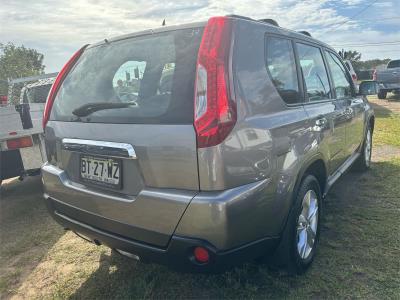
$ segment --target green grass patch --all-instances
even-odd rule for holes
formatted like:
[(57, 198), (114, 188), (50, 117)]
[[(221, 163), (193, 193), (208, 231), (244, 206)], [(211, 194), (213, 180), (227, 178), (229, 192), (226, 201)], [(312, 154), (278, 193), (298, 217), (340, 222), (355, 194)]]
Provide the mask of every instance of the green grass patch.
[[(374, 145), (385, 145), (400, 146), (400, 113), (394, 112), (387, 108), (386, 102), (382, 102), (382, 100), (378, 100), (375, 96), (370, 99), (375, 112), (375, 120), (374, 141)], [(395, 97), (393, 101), (394, 101), (394, 105), (400, 104), (400, 100)]]
[(389, 116), (385, 115), (379, 114), (379, 110), (376, 116), (374, 136), (374, 145), (387, 145), (400, 146), (400, 114), (390, 114)]

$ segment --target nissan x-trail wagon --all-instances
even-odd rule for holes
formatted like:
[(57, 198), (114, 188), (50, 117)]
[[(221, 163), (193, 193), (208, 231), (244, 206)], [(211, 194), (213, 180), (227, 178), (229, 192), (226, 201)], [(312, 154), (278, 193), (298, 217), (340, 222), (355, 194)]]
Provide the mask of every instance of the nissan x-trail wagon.
[(323, 198), (332, 185), (354, 162), (360, 170), (370, 167), (372, 133), (374, 126), (373, 112), (365, 97), (356, 94), (350, 74), (333, 48), (305, 34), (284, 29), (267, 20), (257, 20), (236, 16), (212, 17), (206, 22), (150, 30), (106, 40), (82, 48), (71, 58), (59, 74), (48, 96), (43, 120), (48, 161), (42, 168), (46, 202), (51, 215), (66, 228), (97, 244), (103, 244), (124, 255), (188, 270), (214, 271), (251, 259), (269, 257), (292, 272), (301, 274), (312, 263), (318, 243)]

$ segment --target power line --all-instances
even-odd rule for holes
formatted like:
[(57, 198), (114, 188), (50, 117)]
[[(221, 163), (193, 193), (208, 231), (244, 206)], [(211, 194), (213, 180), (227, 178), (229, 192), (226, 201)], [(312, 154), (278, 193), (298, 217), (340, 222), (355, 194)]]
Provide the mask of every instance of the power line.
[[(365, 19), (361, 19), (357, 20), (357, 23), (366, 23), (379, 22), (381, 23), (385, 21), (391, 20), (400, 19), (400, 17), (386, 17), (388, 18), (383, 18)], [(329, 26), (332, 26), (344, 24), (344, 22), (338, 22), (336, 23), (329, 24)], [(352, 20), (346, 20), (345, 22), (348, 22)], [(337, 28), (332, 28), (335, 29)], [(340, 27), (339, 25), (338, 27)]]
[(375, 3), (378, 1), (376, 0), (374, 0), (362, 9), (350, 17), (349, 18), (349, 19), (344, 21), (344, 22), (338, 24), (340, 25), (330, 30), (337, 29), (350, 21), (362, 13)]
[(365, 19), (359, 19), (358, 22), (363, 22), (378, 21), (383, 21), (396, 19), (400, 19), (400, 17), (387, 17), (385, 18), (381, 18)]
[(400, 41), (392, 41), (388, 42), (382, 42), (372, 43), (354, 44), (335, 44), (333, 43), (330, 45), (335, 46), (380, 46), (395, 45), (400, 44)]

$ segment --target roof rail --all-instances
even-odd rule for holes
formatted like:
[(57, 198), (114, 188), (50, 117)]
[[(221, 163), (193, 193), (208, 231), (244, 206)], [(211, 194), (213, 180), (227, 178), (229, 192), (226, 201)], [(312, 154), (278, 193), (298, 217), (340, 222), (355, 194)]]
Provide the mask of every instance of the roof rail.
[(226, 15), (226, 17), (229, 17), (242, 19), (254, 21), (255, 20), (249, 17), (239, 15), (233, 14), (228, 14), (230, 15)]
[(266, 23), (279, 27), (279, 26), (278, 22), (273, 19), (257, 19), (253, 19), (249, 17), (233, 14), (228, 14), (230, 15), (226, 15), (226, 17), (229, 17), (241, 19), (253, 21), (256, 21)]
[(266, 23), (279, 27), (279, 25), (277, 21), (273, 19), (268, 18), (266, 19), (259, 19), (258, 21)]
[(307, 31), (299, 31), (297, 32), (307, 36), (312, 37), (312, 35)]

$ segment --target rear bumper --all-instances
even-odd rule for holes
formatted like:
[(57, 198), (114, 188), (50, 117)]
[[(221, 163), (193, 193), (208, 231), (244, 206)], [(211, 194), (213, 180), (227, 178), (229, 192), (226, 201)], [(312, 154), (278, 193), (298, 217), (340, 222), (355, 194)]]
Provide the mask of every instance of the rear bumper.
[[(92, 241), (139, 256), (142, 260), (147, 260), (176, 267), (198, 271), (214, 271), (264, 255), (274, 248), (278, 241), (285, 208), (285, 200), (278, 197), (273, 197), (273, 186), (271, 180), (267, 179), (223, 191), (203, 192), (163, 189), (145, 189), (133, 199), (125, 199), (120, 195), (109, 195), (100, 190), (92, 190), (81, 184), (72, 182), (65, 171), (46, 162), (42, 167), (42, 177), (44, 185), (45, 197), (49, 212), (62, 226), (88, 237)], [(203, 246), (210, 252), (210, 263), (201, 266), (195, 262), (192, 255), (195, 246)]]
[[(175, 269), (186, 271), (205, 272), (217, 272), (226, 269), (230, 267), (267, 254), (275, 248), (278, 242), (278, 238), (264, 238), (227, 250), (220, 250), (206, 240), (176, 235), (172, 235), (171, 239), (165, 248), (158, 247), (140, 242), (114, 232), (105, 231), (96, 227), (77, 220), (75, 216), (81, 216), (88, 213), (75, 208), (68, 207), (45, 194), (45, 200), (49, 211), (53, 218), (65, 228), (73, 231), (87, 239), (97, 244), (103, 244), (113, 249), (121, 250), (137, 256), (142, 260), (167, 265)], [(200, 264), (195, 261), (193, 255), (193, 249), (198, 246), (204, 247), (209, 250), (210, 258), (209, 264)]]

